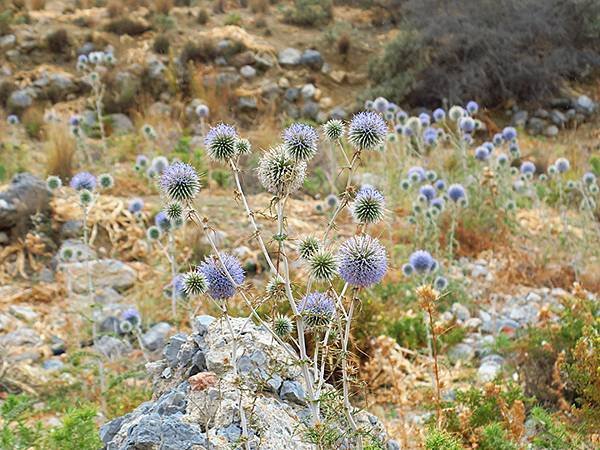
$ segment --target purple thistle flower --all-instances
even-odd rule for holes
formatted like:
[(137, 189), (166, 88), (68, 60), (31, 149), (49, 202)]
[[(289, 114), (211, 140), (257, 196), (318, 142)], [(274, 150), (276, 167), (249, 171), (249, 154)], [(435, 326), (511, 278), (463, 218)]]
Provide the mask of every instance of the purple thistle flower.
[(430, 185), (424, 185), (419, 189), (419, 193), (424, 196), (427, 200), (429, 203), (436, 195), (436, 191), (434, 187)]
[(475, 153), (475, 158), (480, 161), (485, 161), (489, 159), (490, 154), (489, 150), (485, 147), (484, 146), (480, 146), (476, 148)]
[(466, 110), (471, 114), (475, 114), (477, 113), (479, 109), (479, 105), (474, 101), (469, 101), (466, 106)]
[(453, 184), (449, 186), (448, 191), (448, 195), (450, 199), (454, 202), (457, 202), (462, 199), (466, 197), (466, 195), (465, 190), (463, 186), (459, 184)]
[(385, 200), (382, 194), (375, 188), (369, 185), (364, 185), (358, 192), (352, 205), (351, 212), (356, 222), (361, 223), (375, 223), (380, 221), (383, 217), (385, 205)]
[(425, 180), (426, 178), (426, 173), (424, 169), (422, 167), (418, 166), (414, 166), (408, 169), (407, 176), (412, 182), (421, 182)]
[(379, 113), (383, 113), (388, 109), (389, 103), (384, 97), (379, 97), (374, 100), (373, 105), (373, 109)]
[(356, 114), (351, 121), (348, 132), (348, 140), (355, 149), (359, 150), (363, 149), (368, 150), (373, 150), (383, 144), (387, 135), (387, 127), (384, 121), (379, 114), (367, 111)]
[(446, 188), (446, 184), (444, 180), (440, 179), (439, 179), (434, 183), (434, 187), (438, 190), (441, 191), (445, 189)]
[[(204, 275), (208, 284), (208, 292), (211, 297), (216, 300), (224, 300), (230, 298), (235, 295), (236, 289), (244, 282), (245, 278), (244, 271), (238, 259), (230, 254), (220, 253), (220, 259), (212, 255), (206, 258), (198, 268)], [(233, 284), (229, 277), (229, 276), (233, 279)]]
[(88, 172), (80, 172), (73, 177), (70, 182), (70, 186), (74, 189), (78, 191), (85, 190), (91, 191), (95, 188), (96, 184), (96, 179), (93, 175)]
[(493, 138), (492, 141), (494, 144), (494, 145), (499, 146), (503, 143), (503, 137), (502, 133), (496, 133)]
[(204, 141), (209, 157), (218, 161), (226, 161), (235, 156), (236, 152), (235, 145), (238, 139), (237, 133), (234, 127), (226, 124), (221, 123), (209, 130)]
[(430, 125), (431, 121), (430, 116), (426, 113), (420, 113), (418, 117), (420, 121), (423, 126), (427, 126)]
[(425, 143), (430, 146), (435, 144), (437, 140), (438, 136), (438, 131), (434, 128), (428, 127), (424, 130), (423, 134), (423, 138)]
[(184, 278), (183, 274), (178, 274), (172, 279), (171, 284), (171, 288), (175, 291), (175, 295), (180, 298), (186, 298), (185, 289)]
[(417, 273), (422, 274), (432, 271), (438, 266), (435, 261), (429, 252), (422, 250), (417, 250), (410, 255), (409, 259), (409, 263)]
[(526, 161), (521, 164), (520, 168), (520, 172), (523, 174), (534, 174), (536, 170), (536, 167), (534, 163), (530, 161)]
[(298, 161), (308, 161), (315, 155), (317, 151), (318, 135), (315, 129), (308, 125), (300, 123), (295, 123), (283, 131), (282, 137), (284, 145), (291, 157)]
[(459, 124), (460, 128), (463, 132), (468, 134), (472, 133), (475, 129), (475, 121), (470, 117), (464, 117), (460, 119)]
[(437, 109), (433, 111), (433, 117), (435, 121), (436, 122), (440, 122), (444, 120), (446, 116), (445, 110), (441, 108), (437, 108)]
[(515, 128), (513, 127), (505, 127), (502, 132), (502, 136), (505, 141), (510, 142), (508, 141), (513, 141), (517, 136), (517, 132)]
[(143, 210), (144, 205), (144, 201), (140, 198), (135, 198), (129, 201), (128, 208), (129, 212), (134, 213), (134, 214), (139, 212)]
[(164, 232), (168, 232), (171, 228), (172, 227), (172, 223), (164, 211), (160, 211), (155, 217), (155, 224), (160, 230)]
[(17, 115), (12, 114), (7, 117), (7, 123), (10, 125), (16, 125), (19, 123), (19, 119)]
[(200, 190), (200, 183), (199, 178), (194, 168), (188, 164), (180, 162), (175, 162), (167, 167), (162, 173), (160, 178), (159, 185), (162, 192), (172, 200), (182, 202), (191, 201)]
[(401, 123), (403, 123), (408, 119), (408, 115), (404, 110), (400, 110), (396, 112), (396, 120)]
[(569, 161), (565, 158), (560, 158), (556, 160), (555, 165), (558, 172), (562, 174), (568, 171), (570, 167), (570, 165)]
[(352, 286), (363, 287), (368, 287), (377, 283), (383, 278), (387, 270), (387, 258), (385, 248), (380, 244), (378, 240), (368, 235), (362, 235), (353, 237), (343, 243), (338, 252), (339, 270), (340, 277), (345, 281)]
[(121, 316), (121, 320), (127, 321), (131, 322), (132, 325), (136, 326), (140, 324), (141, 322), (141, 316), (139, 312), (136, 308), (129, 308), (122, 312)]
[(583, 176), (582, 179), (585, 184), (590, 185), (595, 183), (596, 181), (596, 176), (594, 173), (590, 172), (586, 172)]
[(136, 165), (140, 167), (145, 167), (147, 166), (149, 162), (148, 157), (142, 154), (140, 154), (136, 156)]
[(298, 311), (302, 316), (309, 327), (317, 327), (326, 325), (333, 317), (335, 310), (335, 303), (331, 297), (324, 293), (317, 292), (313, 292), (304, 296), (300, 301), (298, 305)]
[(197, 106), (195, 110), (196, 115), (200, 118), (204, 118), (208, 117), (209, 113), (209, 109), (207, 105), (203, 104), (201, 104)]
[(445, 203), (444, 199), (442, 197), (438, 197), (431, 200), (430, 205), (435, 208), (441, 211), (444, 209)]

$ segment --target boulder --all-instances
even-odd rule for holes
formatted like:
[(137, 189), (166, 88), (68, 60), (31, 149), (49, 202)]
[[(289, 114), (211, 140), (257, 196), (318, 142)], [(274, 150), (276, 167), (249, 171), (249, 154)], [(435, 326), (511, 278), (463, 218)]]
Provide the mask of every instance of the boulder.
[(320, 70), (324, 63), (324, 61), (320, 53), (316, 50), (312, 49), (309, 49), (304, 51), (301, 57), (300, 63), (309, 67), (314, 70)]
[(279, 64), (285, 66), (295, 66), (300, 64), (301, 62), (302, 55), (300, 51), (294, 48), (287, 48), (279, 52), (278, 57)]
[(132, 286), (137, 278), (137, 274), (135, 270), (126, 264), (120, 261), (111, 259), (100, 259), (81, 262), (64, 263), (59, 266), (59, 269), (69, 274), (71, 285), (73, 292), (81, 294), (87, 293), (88, 285), (88, 269), (92, 275), (93, 283), (95, 289), (108, 288), (112, 288), (118, 291), (126, 289)]

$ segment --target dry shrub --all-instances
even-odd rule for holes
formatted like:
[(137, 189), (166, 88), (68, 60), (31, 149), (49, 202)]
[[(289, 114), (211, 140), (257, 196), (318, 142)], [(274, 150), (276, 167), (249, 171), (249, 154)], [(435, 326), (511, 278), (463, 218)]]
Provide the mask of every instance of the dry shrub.
[(198, 24), (203, 25), (207, 23), (209, 19), (209, 15), (206, 9), (203, 8), (198, 11), (197, 17), (196, 19)]
[(180, 58), (181, 63), (198, 62), (206, 63), (214, 59), (217, 55), (216, 43), (209, 39), (204, 39), (197, 43), (188, 40), (181, 51)]
[(233, 122), (233, 115), (232, 111), (235, 104), (236, 98), (229, 88), (225, 86), (217, 86), (214, 84), (205, 85), (202, 72), (198, 71), (192, 75), (190, 82), (190, 87), (193, 97), (201, 99), (209, 108), (211, 116), (211, 122), (216, 123), (221, 121), (226, 122)]
[(338, 53), (342, 56), (345, 61), (349, 53), (351, 46), (351, 42), (350, 38), (348, 34), (343, 34), (338, 38), (336, 46), (337, 44)]
[(154, 11), (158, 14), (168, 15), (173, 7), (173, 0), (155, 0), (153, 3), (154, 7)]
[(158, 54), (164, 54), (162, 55), (168, 54), (170, 46), (170, 42), (169, 38), (165, 35), (158, 35), (155, 39), (153, 43), (153, 51)]
[(108, 3), (107, 8), (107, 13), (109, 17), (113, 19), (122, 16), (124, 12), (124, 5), (122, 1), (116, 0), (112, 0)]
[(29, 10), (38, 11), (45, 9), (46, 4), (46, 0), (29, 0)]
[(57, 54), (67, 53), (70, 48), (70, 41), (69, 36), (67, 32), (63, 27), (49, 34), (46, 38), (46, 43), (48, 48), (52, 53)]
[(28, 136), (32, 139), (41, 139), (44, 129), (44, 114), (42, 110), (38, 107), (34, 106), (27, 109), (23, 114), (21, 118), (23, 125)]
[(59, 176), (63, 181), (71, 178), (74, 171), (75, 161), (76, 145), (75, 141), (66, 128), (58, 125), (51, 125), (47, 131), (48, 139), (46, 143), (46, 152), (47, 156), (46, 167), (46, 171), (47, 175), (52, 175)]
[(270, 5), (269, 0), (250, 0), (249, 2), (249, 6), (250, 10), (254, 13), (267, 13), (269, 10)]
[(127, 17), (124, 17), (115, 19), (108, 23), (106, 27), (106, 31), (111, 32), (118, 35), (122, 35), (126, 34), (132, 36), (140, 35), (147, 31), (148, 31), (149, 27), (145, 24), (131, 19)]

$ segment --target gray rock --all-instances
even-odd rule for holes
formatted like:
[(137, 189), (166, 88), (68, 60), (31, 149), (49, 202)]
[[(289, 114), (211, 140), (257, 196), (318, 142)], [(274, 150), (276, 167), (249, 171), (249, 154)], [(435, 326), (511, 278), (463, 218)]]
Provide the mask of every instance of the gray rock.
[(559, 128), (555, 125), (550, 125), (545, 129), (544, 134), (547, 137), (555, 137), (557, 136), (559, 132)]
[(32, 105), (35, 97), (31, 89), (27, 88), (26, 89), (22, 89), (12, 92), (7, 101), (7, 109), (11, 111), (17, 112), (22, 111)]
[(108, 120), (110, 121), (112, 129), (114, 134), (118, 135), (122, 135), (131, 133), (135, 130), (132, 122), (125, 114), (117, 113), (108, 115)]
[(231, 423), (230, 425), (224, 428), (218, 430), (216, 433), (218, 435), (224, 436), (229, 442), (234, 443), (240, 439), (242, 432), (241, 428), (235, 423)]
[(515, 112), (512, 117), (511, 122), (512, 125), (518, 127), (523, 127), (526, 123), (529, 116), (528, 112), (523, 110), (518, 110), (520, 111)]
[(454, 316), (459, 320), (463, 322), (467, 321), (471, 316), (469, 310), (463, 305), (459, 303), (454, 303), (451, 308), (451, 310)]
[(304, 388), (296, 381), (285, 380), (282, 384), (279, 394), (282, 400), (289, 401), (300, 404), (305, 404), (305, 395)]
[(214, 316), (206, 315), (195, 316), (193, 323), (194, 332), (200, 335), (204, 335), (208, 331), (209, 327), (215, 320)]
[(151, 351), (155, 351), (162, 348), (167, 336), (171, 330), (171, 326), (165, 322), (161, 322), (151, 327), (147, 332), (142, 335), (142, 341), (145, 348)]
[(347, 118), (348, 115), (346, 111), (341, 107), (334, 107), (336, 108), (332, 109), (329, 115), (331, 119), (343, 120)]
[(269, 55), (255, 55), (254, 60), (254, 65), (260, 70), (266, 71), (267, 70), (273, 67), (275, 62), (273, 58)]
[(60, 236), (62, 240), (71, 239), (77, 239), (81, 237), (83, 233), (83, 224), (81, 220), (68, 220), (62, 224), (60, 232)]
[(317, 50), (309, 49), (303, 52), (301, 56), (300, 63), (309, 67), (314, 70), (320, 70), (324, 63), (324, 61), (320, 53)]
[(278, 57), (279, 64), (286, 66), (294, 66), (300, 64), (302, 55), (300, 51), (294, 48), (287, 48), (279, 52)]
[(119, 358), (129, 353), (132, 349), (131, 345), (127, 342), (117, 338), (113, 336), (103, 335), (96, 341), (95, 346), (96, 350), (103, 354), (106, 357), (110, 359)]
[(42, 365), (43, 368), (48, 371), (58, 371), (64, 368), (64, 363), (61, 361), (57, 359), (48, 359), (43, 362)]
[(281, 95), (281, 88), (274, 82), (269, 82), (267, 83), (261, 87), (261, 96), (268, 100), (273, 100), (277, 98)]
[(16, 45), (16, 36), (13, 34), (9, 34), (0, 37), (0, 48), (6, 50), (10, 49)]
[(249, 65), (241, 66), (240, 73), (244, 79), (253, 79), (256, 75), (256, 69), (253, 67)]
[(449, 361), (453, 364), (459, 362), (469, 362), (474, 358), (475, 354), (473, 347), (464, 343), (460, 343), (453, 346), (448, 350), (447, 354)]
[(387, 450), (399, 450), (401, 449), (400, 445), (397, 441), (393, 440), (389, 440), (387, 443), (387, 447), (386, 445)]
[(152, 448), (149, 446), (160, 444), (162, 440), (161, 431), (162, 420), (158, 414), (151, 414), (147, 416), (143, 416), (139, 422), (130, 431), (129, 438), (127, 444), (127, 448)]
[(9, 307), (9, 312), (15, 317), (24, 321), (29, 322), (33, 321), (39, 317), (39, 314), (30, 307), (27, 306), (14, 304)]
[(486, 362), (480, 366), (477, 373), (477, 377), (479, 381), (483, 383), (492, 381), (499, 375), (502, 366), (494, 362)]
[(161, 429), (163, 440), (161, 446), (161, 450), (191, 450), (206, 445), (206, 436), (197, 426), (182, 422), (177, 416), (167, 416), (162, 420)]
[(161, 116), (168, 117), (171, 115), (172, 109), (170, 105), (161, 101), (156, 101), (158, 102), (153, 103), (148, 109), (149, 114), (153, 116)]
[(306, 100), (311, 100), (314, 98), (316, 91), (316, 87), (311, 83), (307, 83), (309, 84), (305, 84), (301, 89), (301, 91), (302, 97)]
[(72, 261), (84, 261), (93, 260), (97, 258), (96, 252), (90, 246), (86, 245), (79, 239), (67, 239), (61, 243), (61, 245), (57, 253), (57, 258), (59, 258), (63, 251), (68, 248), (72, 251), (73, 255)]
[(317, 103), (313, 101), (308, 101), (303, 104), (301, 112), (302, 117), (308, 118), (314, 120), (316, 120), (320, 110), (319, 107), (318, 103)]
[(527, 129), (530, 134), (535, 135), (542, 135), (547, 125), (546, 121), (540, 118), (536, 117), (531, 117), (533, 118), (530, 118), (527, 124)]
[(41, 338), (39, 334), (32, 329), (27, 327), (21, 327), (14, 331), (0, 336), (0, 346), (4, 346), (8, 347), (15, 346), (15, 347), (29, 345), (36, 345), (41, 343)]
[(23, 236), (31, 227), (31, 217), (36, 214), (46, 215), (50, 209), (49, 203), (51, 195), (46, 186), (46, 183), (35, 176), (28, 173), (20, 173), (15, 175), (5, 191), (0, 192), (0, 231), (4, 231), (13, 239)]
[(290, 102), (294, 102), (298, 99), (300, 94), (300, 90), (297, 88), (291, 87), (286, 89), (284, 96), (285, 100), (286, 100)]
[(241, 78), (239, 74), (235, 72), (223, 72), (218, 74), (216, 80), (217, 86), (226, 87), (233, 87), (239, 84), (241, 80)]
[(590, 114), (594, 112), (597, 106), (595, 102), (586, 95), (582, 95), (577, 98), (575, 104), (575, 108), (580, 111)]
[(116, 317), (110, 316), (103, 319), (99, 325), (99, 329), (100, 333), (107, 333), (118, 334), (120, 330), (120, 320)]
[(555, 109), (550, 112), (550, 119), (555, 125), (559, 127), (563, 127), (566, 123), (568, 119), (567, 118), (561, 111)]
[(555, 108), (563, 110), (569, 109), (572, 105), (572, 101), (568, 98), (563, 97), (561, 98), (554, 98), (549, 101), (549, 104), (551, 108)]
[(165, 346), (163, 350), (163, 355), (171, 367), (175, 367), (178, 362), (178, 354), (181, 347), (187, 340), (187, 335), (183, 333), (177, 333), (170, 338), (168, 343)]
[(136, 271), (121, 261), (110, 259), (99, 259), (88, 262), (83, 262), (65, 263), (60, 266), (61, 270), (69, 272), (72, 284), (73, 291), (77, 293), (86, 293), (88, 288), (88, 265), (92, 275), (95, 288), (104, 288), (109, 287), (118, 291), (126, 289), (133, 285), (137, 277)]
[(258, 109), (257, 102), (256, 98), (252, 97), (244, 96), (245, 97), (240, 97), (238, 101), (238, 108), (242, 111), (246, 112), (255, 111)]

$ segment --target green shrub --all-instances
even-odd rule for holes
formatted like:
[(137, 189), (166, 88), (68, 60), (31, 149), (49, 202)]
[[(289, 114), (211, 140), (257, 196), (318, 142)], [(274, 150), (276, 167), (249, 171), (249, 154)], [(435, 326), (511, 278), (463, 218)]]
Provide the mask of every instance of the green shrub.
[(242, 18), (239, 13), (233, 12), (229, 14), (228, 14), (224, 22), (225, 25), (239, 25), (241, 22)]
[(68, 412), (63, 418), (63, 425), (60, 427), (51, 431), (48, 436), (44, 448), (55, 450), (95, 450), (102, 447), (102, 443), (99, 437), (96, 424), (95, 425), (96, 410), (90, 407), (86, 407), (78, 409), (74, 409)]
[(547, 411), (540, 407), (534, 407), (531, 411), (530, 417), (538, 431), (532, 442), (536, 447), (540, 448), (556, 450), (570, 450), (576, 448), (581, 448), (579, 440), (570, 435), (562, 424), (556, 422)]
[(35, 401), (22, 393), (21, 395), (10, 395), (4, 400), (0, 409), (0, 416), (2, 419), (2, 427), (0, 430), (0, 448), (5, 449), (26, 449), (32, 447), (40, 437), (41, 431), (39, 424), (35, 427), (31, 427), (25, 423), (27, 415)]
[(395, 339), (401, 347), (415, 350), (416, 349), (427, 347), (427, 328), (422, 316), (420, 314), (413, 317), (407, 316), (392, 322), (387, 329), (387, 334)]
[(301, 26), (314, 26), (329, 22), (331, 20), (333, 11), (333, 5), (332, 0), (294, 0), (294, 4), (291, 8), (286, 10), (285, 18), (288, 23)]
[(510, 441), (507, 436), (504, 428), (501, 423), (493, 423), (486, 426), (482, 430), (478, 448), (481, 450), (516, 450), (518, 449), (517, 445)]
[(170, 46), (170, 42), (169, 38), (165, 35), (158, 35), (155, 39), (153, 43), (153, 51), (158, 54), (168, 54)]
[(425, 440), (425, 448), (428, 450), (462, 450), (463, 448), (459, 441), (456, 437), (444, 430), (432, 429), (427, 434)]

